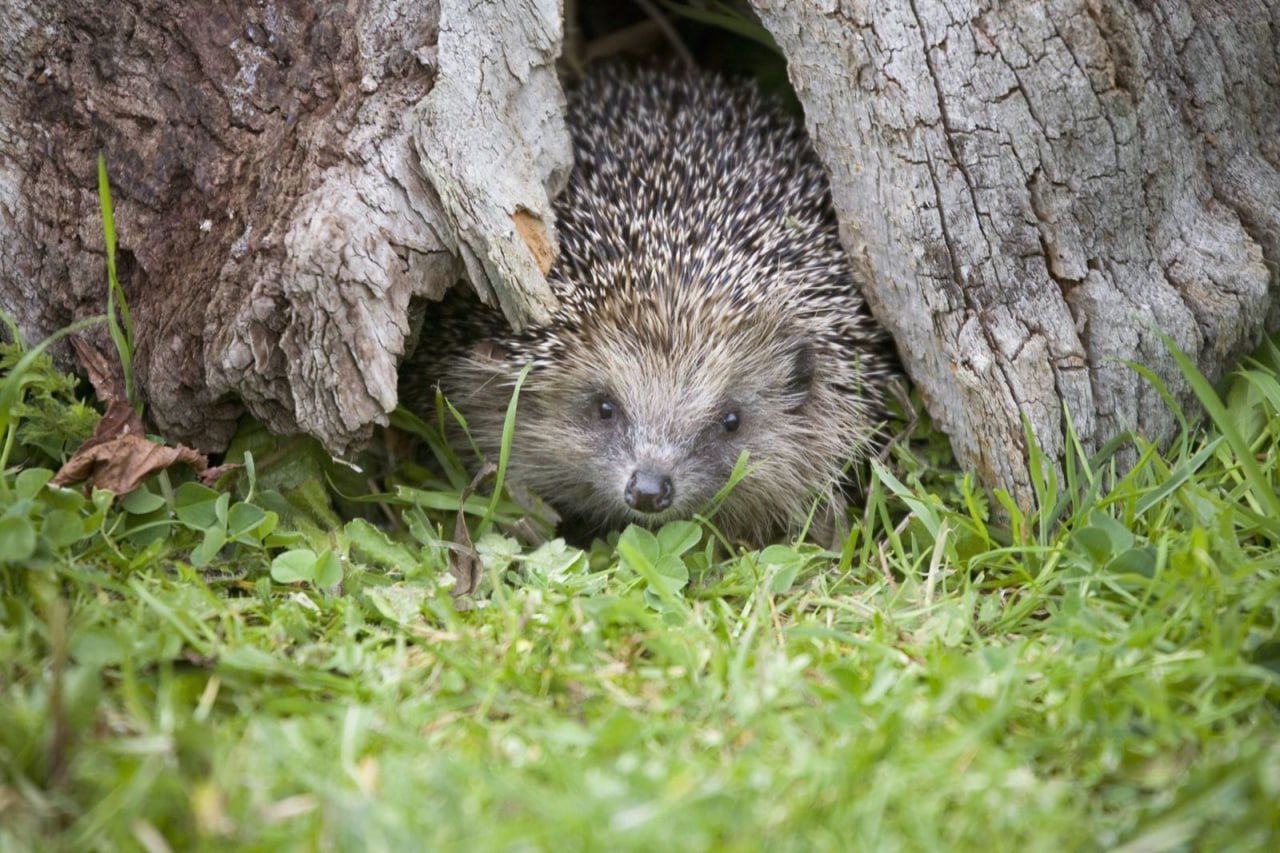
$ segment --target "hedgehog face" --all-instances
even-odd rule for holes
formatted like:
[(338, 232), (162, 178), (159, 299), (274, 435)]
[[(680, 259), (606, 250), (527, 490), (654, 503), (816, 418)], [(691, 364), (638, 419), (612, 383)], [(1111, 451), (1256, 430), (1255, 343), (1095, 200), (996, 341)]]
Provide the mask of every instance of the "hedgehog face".
[[(510, 476), (552, 501), (563, 513), (607, 527), (636, 523), (651, 526), (701, 513), (727, 482), (744, 451), (750, 472), (728, 497), (720, 512), (727, 518), (807, 504), (829, 473), (794, 455), (796, 437), (811, 432), (815, 371), (821, 368), (819, 353), (806, 332), (784, 328), (772, 319), (725, 324), (716, 334), (706, 326), (677, 324), (660, 318), (651, 327), (665, 334), (646, 335), (636, 328), (584, 330), (585, 338), (534, 369), (522, 390), (509, 468)], [(765, 482), (772, 493), (761, 493)]]
[[(717, 326), (700, 322), (697, 311), (686, 312), (689, 324), (656, 319), (652, 327), (679, 332), (652, 336), (635, 329), (581, 327), (556, 333), (563, 346), (547, 357), (535, 359), (520, 394), (507, 477), (547, 500), (565, 516), (605, 530), (636, 523), (650, 526), (703, 513), (728, 480), (744, 452), (748, 472), (719, 507), (714, 522), (730, 537), (758, 540), (768, 532), (803, 522), (817, 497), (830, 496), (845, 461), (862, 453), (875, 434), (866, 397), (846, 390), (857, 385), (860, 367), (830, 341), (830, 329), (811, 321), (783, 323), (775, 318), (795, 315), (772, 306)], [(473, 439), (490, 459), (499, 457), (505, 411), (517, 378), (532, 351), (523, 341), (485, 341), (455, 367), (445, 392), (466, 418)]]
[(571, 95), (567, 118), (574, 144), (575, 169), (554, 204), (560, 252), (547, 277), (561, 307), (549, 324), (516, 335), (472, 312), (466, 318), (495, 339), (490, 352), (475, 350), (459, 357), (444, 343), (422, 360), (441, 362), (441, 386), (466, 417), (475, 441), (490, 459), (499, 453), (504, 416), (520, 369), (532, 363), (520, 397), (508, 474), (570, 516), (608, 528), (634, 521), (648, 525), (703, 512), (746, 452), (750, 472), (720, 507), (714, 521), (729, 537), (762, 541), (782, 527), (803, 525), (815, 498), (830, 497), (847, 461), (864, 454), (874, 440), (886, 382), (895, 373), (883, 334), (865, 308), (839, 235), (824, 171), (798, 124), (744, 87), (701, 72), (631, 71), (605, 65)]

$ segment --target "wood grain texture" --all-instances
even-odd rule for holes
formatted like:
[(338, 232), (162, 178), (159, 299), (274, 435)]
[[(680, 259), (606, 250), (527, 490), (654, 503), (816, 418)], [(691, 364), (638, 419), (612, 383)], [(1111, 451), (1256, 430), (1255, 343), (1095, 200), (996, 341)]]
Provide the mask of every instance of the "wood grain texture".
[[(105, 307), (105, 268), (96, 186), (96, 154), (104, 152), (110, 170), (120, 245), (120, 271), (137, 327), (136, 377), (157, 430), (208, 451), (224, 447), (245, 407), (276, 432), (308, 432), (339, 453), (362, 441), (396, 404), (396, 370), (411, 331), (410, 310), (478, 268), (505, 273), (518, 249), (538, 269), (511, 218), (518, 209), (537, 217), (568, 168), (569, 156), (551, 66), (560, 41), (556, 4), (521, 0), (498, 3), (373, 2), (244, 4), (214, 1), (131, 0), (106, 6), (75, 0), (36, 4), (0, 1), (0, 80), (15, 96), (0, 104), (0, 303), (30, 341)], [(463, 129), (487, 139), (485, 170), (492, 184), (466, 202), (485, 216), (481, 237), (463, 227), (422, 163), (449, 157)], [(547, 289), (539, 274), (504, 304), (516, 318), (537, 315)], [(476, 110), (476, 90), (465, 105), (454, 79), (467, 77), (477, 56), (485, 58), (479, 96), (494, 109)], [(554, 248), (554, 225), (548, 219), (538, 232)], [(442, 7), (456, 22), (442, 33)], [(476, 170), (479, 155), (457, 159)], [(506, 234), (493, 226), (501, 210)]]
[(983, 0), (795, 3), (755, 0), (754, 5), (784, 51), (814, 141), (830, 172), (846, 245), (868, 279), (868, 301), (895, 338), (909, 373), (962, 461), (1027, 504), (1032, 500), (1023, 418), (1052, 458), (1064, 452), (1065, 408), (1089, 450), (1126, 428), (1156, 438), (1169, 434), (1174, 418), (1150, 384), (1124, 363), (1131, 360), (1152, 368), (1185, 404), (1192, 399), (1156, 333), (1165, 330), (1211, 376), (1219, 376), (1280, 321), (1280, 290), (1264, 259), (1280, 258), (1280, 71), (1280, 4), (1247, 0), (1215, 4), (1073, 0), (1011, 4)]
[(438, 196), (471, 283), (486, 303), (499, 305), (515, 326), (546, 320), (555, 306), (540, 259), (554, 258), (557, 250), (550, 198), (565, 186), (572, 161), (571, 141), (564, 123), (564, 98), (554, 67), (563, 39), (559, 5), (553, 0), (495, 3), (482, 0), (442, 0), (439, 81), (417, 111), (414, 136), (424, 172)]

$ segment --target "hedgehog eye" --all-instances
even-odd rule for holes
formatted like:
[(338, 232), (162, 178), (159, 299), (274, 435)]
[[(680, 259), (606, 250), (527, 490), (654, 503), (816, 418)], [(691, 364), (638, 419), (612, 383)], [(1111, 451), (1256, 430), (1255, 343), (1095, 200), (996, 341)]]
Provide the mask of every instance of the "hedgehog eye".
[(740, 417), (736, 411), (731, 410), (725, 413), (722, 418), (722, 423), (725, 431), (731, 433), (736, 431), (740, 425)]
[(616, 405), (611, 401), (607, 399), (603, 399), (597, 402), (597, 414), (601, 420), (610, 420), (614, 418), (616, 414)]

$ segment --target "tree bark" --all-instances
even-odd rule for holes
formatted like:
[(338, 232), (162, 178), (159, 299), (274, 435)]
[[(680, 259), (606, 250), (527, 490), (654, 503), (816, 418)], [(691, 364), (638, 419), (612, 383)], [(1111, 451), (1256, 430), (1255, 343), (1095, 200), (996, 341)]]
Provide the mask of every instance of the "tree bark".
[[(105, 289), (94, 163), (102, 149), (112, 173), (123, 278), (138, 330), (136, 374), (159, 430), (210, 451), (224, 446), (243, 407), (278, 431), (308, 431), (339, 452), (359, 443), (396, 403), (396, 368), (411, 332), (411, 309), (463, 277), (518, 324), (543, 318), (552, 305), (543, 275), (556, 251), (550, 203), (572, 161), (553, 64), (562, 34), (555, 0), (234, 3), (125, 0), (105, 10), (84, 0), (32, 3), (0, 0), (0, 79), (12, 95), (0, 105), (0, 302), (31, 340), (103, 308)], [(1030, 503), (1026, 421), (1051, 458), (1064, 451), (1067, 411), (1088, 450), (1126, 428), (1160, 438), (1174, 422), (1157, 393), (1126, 361), (1150, 366), (1185, 402), (1191, 398), (1156, 332), (1165, 331), (1215, 377), (1280, 322), (1280, 286), (1265, 262), (1280, 257), (1280, 0), (1132, 0), (997, 4), (990, 0), (792, 3), (754, 0), (786, 56), (812, 137), (829, 170), (846, 246), (867, 280), (868, 301), (896, 340), (909, 373), (964, 464)]]
[(0, 301), (30, 341), (105, 307), (105, 264), (96, 186), (96, 154), (104, 151), (112, 179), (122, 279), (137, 327), (136, 375), (151, 417), (161, 433), (211, 451), (225, 447), (243, 406), (276, 431), (312, 433), (338, 453), (363, 440), (396, 404), (396, 368), (410, 332), (410, 301), (439, 295), (466, 272), (483, 294), (500, 278), (502, 306), (516, 320), (543, 316), (551, 299), (534, 253), (555, 253), (549, 197), (567, 173), (571, 157), (552, 65), (559, 49), (560, 25), (555, 2), (305, 2), (251, 4), (144, 0), (104, 4), (73, 0), (39, 3), (5, 1), (0, 7), (0, 80), (11, 94), (0, 109)]
[(1169, 434), (1175, 419), (1156, 391), (1127, 361), (1148, 366), (1188, 405), (1192, 397), (1157, 333), (1164, 330), (1214, 378), (1280, 324), (1280, 286), (1264, 262), (1280, 256), (1280, 3), (1252, 0), (1222, 2), (1073, 0), (1011, 4), (988, 0), (794, 3), (752, 0), (784, 52), (814, 143), (829, 169), (846, 246), (867, 275), (869, 304), (891, 333), (936, 423), (948, 433), (961, 462), (1029, 504), (1028, 448), (1022, 417), (1052, 459), (1063, 454), (1067, 412), (1088, 451), (1128, 428), (1155, 439)]

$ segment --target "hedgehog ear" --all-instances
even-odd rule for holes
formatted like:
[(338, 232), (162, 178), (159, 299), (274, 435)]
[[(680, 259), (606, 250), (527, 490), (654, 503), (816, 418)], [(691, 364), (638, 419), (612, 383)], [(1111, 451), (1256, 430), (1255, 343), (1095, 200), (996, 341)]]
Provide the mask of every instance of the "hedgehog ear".
[(790, 342), (787, 350), (790, 361), (790, 369), (785, 390), (796, 399), (793, 407), (797, 408), (808, 398), (816, 372), (816, 358), (813, 347), (805, 339), (793, 338)]

